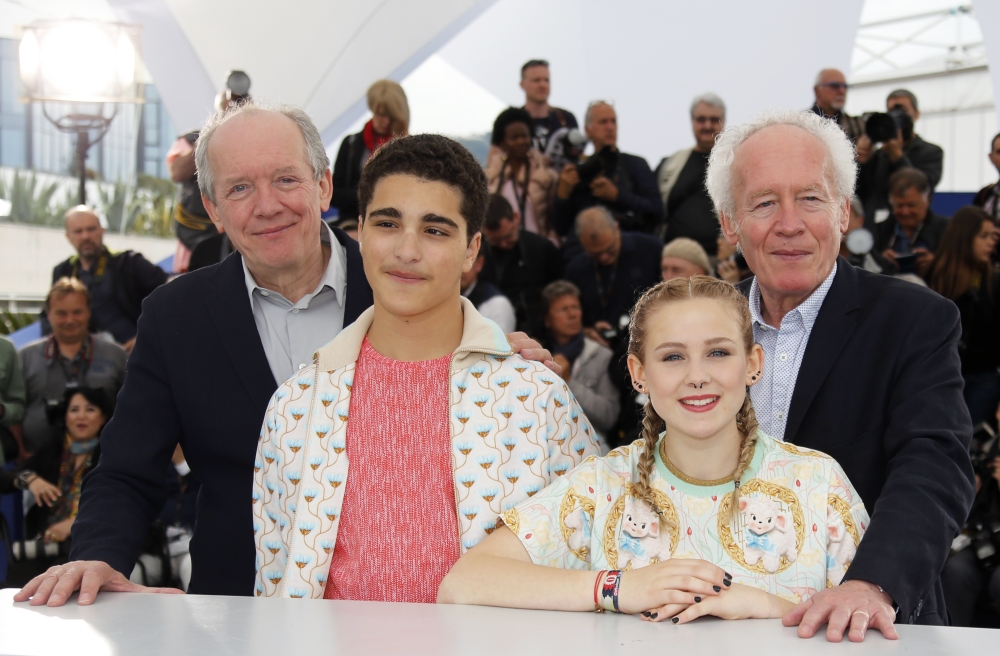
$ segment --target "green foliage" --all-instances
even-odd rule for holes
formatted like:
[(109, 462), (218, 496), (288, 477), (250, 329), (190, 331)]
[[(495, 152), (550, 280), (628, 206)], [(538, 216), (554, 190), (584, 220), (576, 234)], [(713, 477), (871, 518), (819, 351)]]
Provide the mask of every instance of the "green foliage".
[(15, 171), (8, 185), (0, 176), (0, 196), (12, 203), (10, 222), (55, 227), (62, 227), (64, 213), (72, 205), (64, 201), (60, 203), (55, 200), (60, 187), (59, 182), (41, 183), (32, 171)]
[[(98, 185), (97, 196), (88, 198), (89, 202), (107, 220), (109, 232), (120, 233), (123, 209), (127, 205), (124, 215), (127, 234), (167, 237), (173, 237), (173, 217), (176, 205), (176, 186), (170, 181), (140, 173), (130, 197), (126, 199), (126, 184), (120, 183)], [(76, 181), (58, 181), (42, 184), (33, 171), (15, 171), (8, 186), (0, 179), (0, 197), (12, 202), (10, 222), (51, 227), (62, 227), (66, 210), (76, 204)], [(63, 193), (61, 203), (59, 191), (72, 184), (72, 193)]]
[(26, 313), (13, 313), (8, 310), (4, 309), (0, 311), (0, 335), (8, 335), (35, 322), (38, 318), (36, 314)]

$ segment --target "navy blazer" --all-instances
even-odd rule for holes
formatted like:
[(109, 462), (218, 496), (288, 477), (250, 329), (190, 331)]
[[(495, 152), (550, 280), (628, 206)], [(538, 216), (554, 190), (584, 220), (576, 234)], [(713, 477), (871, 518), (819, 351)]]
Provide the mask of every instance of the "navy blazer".
[[(788, 442), (827, 453), (839, 462), (866, 505), (872, 520), (844, 580), (864, 580), (881, 586), (899, 606), (898, 621), (925, 624), (947, 623), (940, 577), (952, 541), (966, 521), (974, 496), (974, 477), (968, 450), (973, 428), (963, 397), (963, 384), (957, 346), (962, 331), (957, 306), (926, 288), (856, 268), (842, 259), (810, 335), (790, 404), (784, 439)], [(749, 297), (750, 279), (737, 286)]]
[[(191, 594), (251, 595), (255, 560), (250, 497), (256, 448), (267, 404), (276, 387), (255, 323), (238, 251), (219, 264), (189, 273), (154, 291), (143, 303), (136, 345), (128, 361), (125, 379), (113, 418), (102, 432), (100, 464), (86, 477), (78, 516), (73, 528), (72, 560), (102, 560), (129, 577), (149, 526), (163, 506), (167, 493), (165, 475), (178, 442), (202, 487), (197, 502), (197, 522), (190, 548), (192, 560)], [(344, 326), (349, 325), (374, 302), (357, 243), (336, 227), (332, 232), (347, 251), (347, 285)]]

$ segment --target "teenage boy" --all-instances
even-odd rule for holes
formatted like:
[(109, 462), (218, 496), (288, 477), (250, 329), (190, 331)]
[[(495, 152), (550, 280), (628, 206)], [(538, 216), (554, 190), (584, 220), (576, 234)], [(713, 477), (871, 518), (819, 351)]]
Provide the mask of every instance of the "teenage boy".
[(489, 196), (485, 175), (473, 156), (456, 142), (433, 134), (397, 139), (376, 152), (364, 167), (359, 186), (361, 221), (358, 234), (365, 272), (373, 290), (374, 306), (313, 356), (313, 363), (288, 380), (274, 393), (266, 413), (255, 465), (253, 504), (257, 561), (256, 596), (269, 596), (433, 603), (441, 580), (461, 554), (493, 531), (498, 514), (533, 494), (598, 450), (593, 429), (565, 384), (546, 368), (515, 355), (499, 327), (483, 318), (460, 292), (460, 277), (474, 265)]

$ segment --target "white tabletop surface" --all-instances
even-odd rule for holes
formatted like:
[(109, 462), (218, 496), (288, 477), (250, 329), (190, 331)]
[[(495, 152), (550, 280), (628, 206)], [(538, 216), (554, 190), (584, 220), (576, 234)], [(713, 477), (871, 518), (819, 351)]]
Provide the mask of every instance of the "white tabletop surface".
[(776, 620), (721, 621), (709, 617), (684, 626), (642, 622), (638, 617), (605, 614), (510, 610), (483, 607), (173, 595), (101, 593), (93, 606), (79, 607), (74, 599), (62, 608), (33, 607), (12, 601), (15, 589), (0, 590), (0, 654), (5, 655), (208, 654), (267, 654), (271, 656), (424, 654), (473, 656), (586, 655), (627, 654), (631, 656), (702, 655), (753, 656), (843, 654), (861, 655), (878, 654), (946, 655), (1000, 654), (1000, 630), (899, 626), (900, 641), (886, 641), (875, 631), (862, 644), (828, 643), (822, 636), (806, 641)]

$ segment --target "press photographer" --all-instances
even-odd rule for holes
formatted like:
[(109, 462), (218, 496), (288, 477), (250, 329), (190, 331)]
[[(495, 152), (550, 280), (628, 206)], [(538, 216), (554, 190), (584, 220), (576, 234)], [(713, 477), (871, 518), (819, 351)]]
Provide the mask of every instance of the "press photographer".
[(991, 604), (994, 612), (1000, 605), (1000, 507), (1000, 440), (994, 437), (985, 454), (974, 459), (977, 493), (968, 519), (961, 534), (954, 541), (952, 553), (945, 565), (942, 576), (945, 597), (952, 625), (968, 627), (978, 625), (977, 618), (981, 618)]
[(888, 95), (886, 113), (877, 112), (869, 115), (865, 123), (865, 135), (857, 140), (857, 160), (860, 166), (858, 178), (857, 195), (862, 199), (866, 218), (865, 226), (870, 230), (887, 216), (889, 209), (887, 201), (889, 177), (900, 168), (917, 168), (927, 176), (929, 188), (931, 194), (942, 177), (943, 153), (941, 148), (922, 139), (915, 131), (915, 124), (920, 116), (916, 95), (904, 89), (898, 89)]
[(875, 226), (875, 248), (890, 265), (886, 272), (892, 274), (915, 274), (925, 276), (934, 260), (934, 254), (948, 225), (948, 219), (933, 212), (930, 208), (930, 189), (926, 174), (914, 168), (904, 168), (897, 171), (889, 178), (888, 189), (892, 213), (888, 218)]
[(595, 205), (602, 205), (612, 213), (623, 230), (651, 232), (659, 219), (661, 211), (661, 203), (654, 175), (645, 159), (619, 151), (617, 147), (617, 117), (614, 107), (603, 101), (596, 101), (587, 108), (584, 130), (594, 147), (594, 155), (579, 164), (566, 164), (560, 174), (553, 210), (553, 224), (558, 233), (565, 236), (570, 232), (576, 217), (582, 210)]

